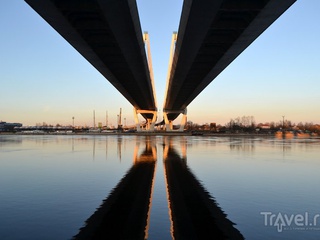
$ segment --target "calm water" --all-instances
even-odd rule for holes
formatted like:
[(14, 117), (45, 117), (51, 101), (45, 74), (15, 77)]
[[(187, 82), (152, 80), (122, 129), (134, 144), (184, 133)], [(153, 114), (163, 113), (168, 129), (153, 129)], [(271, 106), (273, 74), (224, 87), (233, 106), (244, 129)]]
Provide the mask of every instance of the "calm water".
[[(210, 232), (214, 227), (218, 229), (213, 234), (234, 232), (235, 236), (247, 239), (320, 239), (320, 139), (292, 139), (237, 137), (218, 137), (190, 136), (186, 137), (106, 136), (0, 136), (0, 239), (73, 239), (85, 239), (85, 234), (99, 230), (99, 224), (111, 226), (114, 231), (141, 229), (148, 239), (187, 239), (184, 234), (192, 240), (198, 232)], [(214, 215), (216, 224), (211, 225), (211, 215)], [(128, 217), (128, 223), (123, 217)]]

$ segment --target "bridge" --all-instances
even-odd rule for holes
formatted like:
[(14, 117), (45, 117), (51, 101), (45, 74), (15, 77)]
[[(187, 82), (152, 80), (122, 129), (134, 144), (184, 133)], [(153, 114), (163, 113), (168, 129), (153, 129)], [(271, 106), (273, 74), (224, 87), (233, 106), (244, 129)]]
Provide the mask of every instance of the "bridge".
[[(135, 115), (140, 113), (147, 121), (150, 130), (152, 129), (157, 117), (157, 107), (153, 76), (150, 48), (148, 33), (142, 33), (140, 23), (136, 2), (124, 0), (113, 1), (95, 0), (26, 0), (27, 3), (82, 55), (133, 105)], [(138, 120), (137, 115), (134, 119)], [(146, 47), (148, 54), (146, 55)]]
[(168, 72), (166, 94), (163, 109), (167, 132), (172, 130), (172, 121), (178, 117), (181, 113), (184, 115), (180, 127), (180, 132), (183, 128), (186, 120), (187, 106), (243, 51), (284, 12), (296, 1), (294, 0), (231, 0), (199, 1), (185, 0), (183, 6), (179, 29), (178, 33), (173, 33)]
[[(173, 34), (171, 47), (165, 100), (163, 106), (163, 113), (166, 131), (173, 131), (172, 123), (181, 113), (183, 116), (179, 131), (183, 131), (186, 120), (187, 106), (243, 51), (297, 0), (206, 0), (200, 1), (184, 0), (178, 33)], [(137, 130), (142, 131), (136, 114), (141, 114), (146, 120), (146, 129), (153, 132), (157, 114), (157, 106), (153, 75), (149, 38), (147, 33), (142, 34), (136, 2), (132, 0), (105, 1), (101, 0), (24, 0), (40, 15), (78, 51), (133, 105)]]

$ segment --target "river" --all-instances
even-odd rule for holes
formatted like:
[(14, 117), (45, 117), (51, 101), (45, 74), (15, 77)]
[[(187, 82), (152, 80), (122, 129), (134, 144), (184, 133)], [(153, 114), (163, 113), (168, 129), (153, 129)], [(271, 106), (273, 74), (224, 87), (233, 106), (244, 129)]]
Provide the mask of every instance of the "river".
[(250, 136), (246, 137), (188, 136), (89, 135), (0, 135), (0, 239), (40, 239), (111, 239), (123, 238), (142, 239), (202, 239), (206, 236), (219, 238), (244, 239), (320, 239), (320, 138), (283, 138)]

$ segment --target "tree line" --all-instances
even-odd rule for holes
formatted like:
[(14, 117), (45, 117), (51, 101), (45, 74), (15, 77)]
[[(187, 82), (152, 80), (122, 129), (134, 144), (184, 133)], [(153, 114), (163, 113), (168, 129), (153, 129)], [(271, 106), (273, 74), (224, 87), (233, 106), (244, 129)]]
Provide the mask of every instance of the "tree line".
[(312, 122), (300, 122), (296, 124), (291, 121), (286, 119), (280, 120), (276, 122), (256, 123), (254, 116), (245, 116), (232, 118), (224, 125), (213, 123), (207, 123), (202, 125), (188, 121), (185, 128), (188, 131), (199, 131), (222, 132), (228, 132), (235, 133), (239, 132), (248, 133), (266, 132), (270, 133), (278, 131), (295, 131), (311, 133), (316, 133), (320, 134), (320, 125)]

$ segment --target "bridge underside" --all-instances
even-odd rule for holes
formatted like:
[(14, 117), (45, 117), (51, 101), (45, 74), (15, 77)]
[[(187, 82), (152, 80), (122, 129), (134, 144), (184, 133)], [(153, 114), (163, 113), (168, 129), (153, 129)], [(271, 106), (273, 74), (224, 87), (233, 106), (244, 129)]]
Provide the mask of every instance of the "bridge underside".
[(167, 88), (163, 110), (173, 112), (167, 114), (168, 119), (172, 121), (180, 115), (174, 111), (183, 111), (196, 97), (211, 82), (243, 51), (264, 31), (282, 14), (296, 1), (294, 0), (219, 0), (214, 1), (210, 0), (199, 1), (185, 0), (183, 7), (177, 39), (171, 66), (169, 66), (169, 73), (167, 81)]
[[(109, 1), (96, 0), (24, 0), (83, 56), (133, 105), (135, 109), (157, 111), (153, 83), (151, 80), (141, 27), (137, 7), (135, 1), (125, 0)], [(152, 118), (154, 114), (145, 113), (141, 114), (146, 118)]]

